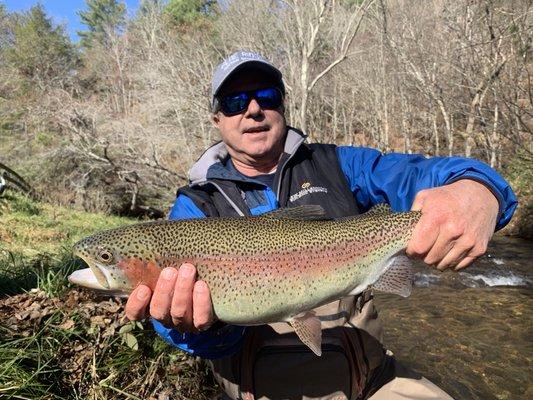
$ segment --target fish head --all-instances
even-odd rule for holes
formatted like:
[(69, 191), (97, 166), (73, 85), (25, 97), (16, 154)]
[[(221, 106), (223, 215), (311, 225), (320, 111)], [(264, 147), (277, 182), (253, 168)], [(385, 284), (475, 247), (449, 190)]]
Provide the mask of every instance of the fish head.
[(112, 290), (116, 284), (114, 277), (117, 267), (117, 254), (114, 248), (110, 246), (100, 245), (88, 240), (83, 240), (75, 244), (73, 251), (74, 256), (81, 258), (87, 264), (89, 268), (76, 271), (69, 276), (69, 281), (76, 284), (93, 289), (106, 290)]
[[(126, 294), (132, 291), (147, 276), (147, 270), (148, 260), (156, 260), (149, 241), (133, 229), (118, 229), (101, 232), (81, 240), (74, 245), (73, 250), (74, 256), (81, 258), (90, 268), (74, 271), (68, 278), (71, 283), (92, 289), (121, 294)], [(158, 276), (159, 268), (154, 269), (152, 265), (152, 271)]]

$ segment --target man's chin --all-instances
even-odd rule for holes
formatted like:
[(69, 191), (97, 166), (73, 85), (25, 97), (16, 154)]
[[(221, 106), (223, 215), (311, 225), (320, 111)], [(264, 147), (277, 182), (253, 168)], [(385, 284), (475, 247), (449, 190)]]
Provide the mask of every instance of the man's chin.
[(259, 156), (270, 153), (274, 149), (274, 144), (269, 141), (267, 136), (260, 137), (259, 135), (254, 137), (247, 137), (243, 144), (243, 149), (245, 153), (250, 155)]
[(245, 136), (243, 137), (246, 141), (253, 142), (260, 141), (264, 141), (271, 136), (270, 130), (264, 130), (266, 131), (249, 132), (245, 132), (243, 135)]
[(272, 157), (270, 157), (270, 152), (266, 151), (254, 151), (252, 152), (247, 152), (246, 155), (251, 161), (260, 161), (264, 159), (268, 159)]
[(272, 146), (262, 146), (258, 147), (252, 147), (244, 150), (243, 152), (250, 161), (258, 161), (269, 160), (273, 158), (275, 151)]

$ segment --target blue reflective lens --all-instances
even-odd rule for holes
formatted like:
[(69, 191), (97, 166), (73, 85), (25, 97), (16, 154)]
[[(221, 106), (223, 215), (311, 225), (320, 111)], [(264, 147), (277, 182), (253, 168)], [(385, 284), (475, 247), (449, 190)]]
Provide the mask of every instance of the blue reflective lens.
[(257, 101), (261, 108), (270, 109), (275, 109), (280, 107), (282, 103), (282, 94), (279, 88), (272, 87), (245, 92), (241, 92), (230, 94), (221, 98), (220, 101), (220, 108), (224, 114), (229, 115), (239, 114), (246, 110), (251, 100), (254, 99)]

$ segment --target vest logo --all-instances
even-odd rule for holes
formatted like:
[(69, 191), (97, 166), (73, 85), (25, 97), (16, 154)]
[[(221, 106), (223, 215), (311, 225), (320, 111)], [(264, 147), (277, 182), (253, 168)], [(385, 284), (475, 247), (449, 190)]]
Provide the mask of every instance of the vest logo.
[(323, 187), (315, 186), (311, 186), (311, 182), (304, 182), (301, 186), (302, 190), (298, 191), (298, 192), (290, 196), (290, 199), (289, 197), (290, 202), (294, 202), (303, 197), (310, 194), (315, 193), (323, 193), (327, 194), (328, 193), (328, 189)]

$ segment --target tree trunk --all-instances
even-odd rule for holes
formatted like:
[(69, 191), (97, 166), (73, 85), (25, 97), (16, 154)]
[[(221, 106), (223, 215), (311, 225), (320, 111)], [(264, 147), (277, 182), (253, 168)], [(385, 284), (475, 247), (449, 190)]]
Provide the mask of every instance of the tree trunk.
[(440, 154), (440, 147), (439, 134), (437, 120), (437, 116), (436, 109), (433, 115), (432, 122), (433, 122), (434, 142), (434, 156), (439, 156)]
[(494, 110), (494, 120), (492, 134), (492, 138), (490, 142), (491, 147), (490, 166), (494, 168), (498, 166), (499, 139), (498, 130), (499, 111), (498, 106), (496, 102)]

